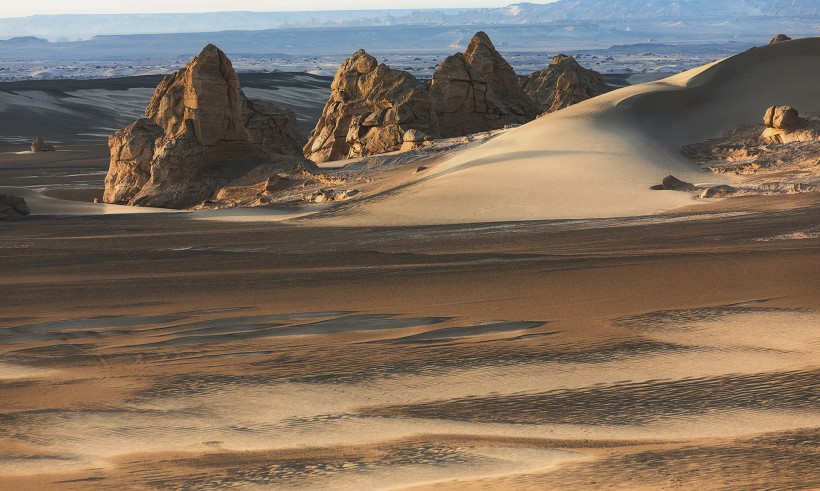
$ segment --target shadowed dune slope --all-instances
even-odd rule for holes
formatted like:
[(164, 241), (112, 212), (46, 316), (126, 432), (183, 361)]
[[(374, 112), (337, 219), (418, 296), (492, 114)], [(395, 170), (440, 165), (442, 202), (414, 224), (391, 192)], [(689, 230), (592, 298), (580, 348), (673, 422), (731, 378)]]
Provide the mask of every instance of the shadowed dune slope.
[(502, 134), (484, 144), (463, 150), (436, 164), (410, 182), (323, 217), (330, 222), (350, 225), (373, 224), (430, 224), (647, 215), (691, 204), (694, 197), (686, 193), (648, 190), (668, 174), (697, 183), (726, 183), (733, 178), (706, 173), (678, 153), (681, 145), (717, 136), (730, 127), (757, 122), (768, 105), (787, 104), (809, 112), (820, 108), (820, 38), (810, 38), (756, 48), (721, 61), (661, 81), (624, 88), (543, 117)]

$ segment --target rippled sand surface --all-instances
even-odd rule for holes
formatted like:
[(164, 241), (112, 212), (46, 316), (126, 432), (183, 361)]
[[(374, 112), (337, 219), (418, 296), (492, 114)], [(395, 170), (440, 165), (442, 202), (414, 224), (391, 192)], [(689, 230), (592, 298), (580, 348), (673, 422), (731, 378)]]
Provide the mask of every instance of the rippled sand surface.
[(544, 222), (403, 228), (327, 228), (302, 224), (206, 222), (163, 215), (31, 219), (4, 227), (0, 253), (5, 285), (0, 318), (0, 484), (1, 489), (412, 489), (433, 487), (447, 489), (808, 489), (820, 486), (820, 239), (788, 235), (818, 223), (817, 198), (802, 196), (732, 201), (699, 214), (646, 220)]

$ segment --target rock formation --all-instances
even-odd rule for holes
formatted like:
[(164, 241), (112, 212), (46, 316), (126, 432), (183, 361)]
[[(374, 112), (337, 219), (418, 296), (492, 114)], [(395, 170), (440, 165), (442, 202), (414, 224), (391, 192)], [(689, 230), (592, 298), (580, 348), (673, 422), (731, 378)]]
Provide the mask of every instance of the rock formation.
[(13, 220), (18, 219), (30, 214), (30, 211), (24, 199), (20, 197), (4, 194), (0, 194), (0, 221), (7, 220)]
[(800, 117), (797, 110), (789, 106), (772, 106), (767, 109), (763, 119), (766, 128), (759, 138), (761, 142), (769, 144), (780, 144), (796, 142), (803, 142), (814, 141), (820, 138), (820, 129), (813, 125), (808, 121)]
[(291, 111), (282, 110), (268, 103), (248, 100), (240, 90), (239, 81), (229, 59), (216, 46), (208, 45), (199, 55), (177, 72), (164, 78), (157, 88), (143, 118), (116, 132), (109, 139), (111, 159), (103, 201), (109, 203), (176, 208), (190, 207), (210, 198), (222, 186), (257, 166), (282, 161), (284, 166), (293, 166), (294, 159), (281, 156), (301, 154), (301, 138), (295, 125), (295, 117)]
[(33, 140), (31, 144), (31, 152), (40, 152), (55, 151), (55, 148), (51, 145), (47, 145), (41, 137), (37, 135)]
[(429, 90), (439, 124), (439, 132), (442, 137), (452, 137), (501, 128), (509, 124), (522, 124), (534, 119), (537, 113), (531, 99), (522, 91), (518, 78), (511, 67), (497, 51), (485, 32), (478, 32), (471, 40), (464, 54), (456, 54), (446, 58), (433, 75)]
[(770, 44), (774, 44), (779, 42), (788, 41), (793, 39), (784, 34), (778, 34), (778, 35), (771, 39), (769, 43)]
[(323, 112), (304, 149), (305, 157), (315, 162), (320, 162), (372, 155), (401, 149), (404, 142), (404, 137), (411, 129), (429, 136), (436, 137), (438, 124), (428, 95), (424, 87), (409, 73), (389, 68), (362, 50), (360, 50), (341, 64), (331, 85), (332, 92)]
[(523, 90), (537, 105), (539, 113), (547, 113), (556, 111), (577, 103), (613, 90), (603, 79), (599, 73), (593, 70), (581, 67), (573, 57), (560, 54), (553, 58), (551, 64), (547, 67), (531, 74), (523, 83)]

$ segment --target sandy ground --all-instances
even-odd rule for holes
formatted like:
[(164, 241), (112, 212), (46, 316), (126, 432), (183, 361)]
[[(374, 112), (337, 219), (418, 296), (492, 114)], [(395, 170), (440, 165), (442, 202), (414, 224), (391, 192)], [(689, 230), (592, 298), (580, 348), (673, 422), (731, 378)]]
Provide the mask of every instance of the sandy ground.
[[(654, 85), (628, 88), (609, 99), (585, 104), (429, 162), (428, 172), (398, 167), (372, 186), (369, 198), (338, 207), (185, 213), (97, 205), (86, 202), (97, 193), (108, 161), (99, 141), (64, 143), (56, 153), (0, 153), (0, 191), (25, 193), (35, 215), (0, 227), (0, 489), (467, 489), (812, 489), (820, 487), (820, 331), (820, 195), (754, 196), (696, 203), (689, 194), (647, 190), (668, 172), (693, 182), (718, 181), (673, 151), (678, 142), (699, 141), (760, 112), (756, 106), (773, 94), (749, 94), (774, 71), (816, 61), (816, 40), (762, 50)], [(816, 95), (817, 63), (790, 85), (794, 99)], [(751, 98), (748, 109), (736, 104), (739, 98)], [(275, 222), (313, 211), (313, 216)]]
[(213, 223), (169, 214), (32, 219), (4, 225), (0, 251), (5, 299), (0, 306), (0, 489), (77, 489), (200, 488), (239, 485), (250, 488), (339, 489), (424, 487), (436, 482), (454, 488), (599, 489), (602, 482), (617, 489), (742, 488), (806, 489), (818, 486), (818, 386), (820, 237), (818, 195), (734, 199), (671, 217), (394, 228), (337, 228), (268, 223)]

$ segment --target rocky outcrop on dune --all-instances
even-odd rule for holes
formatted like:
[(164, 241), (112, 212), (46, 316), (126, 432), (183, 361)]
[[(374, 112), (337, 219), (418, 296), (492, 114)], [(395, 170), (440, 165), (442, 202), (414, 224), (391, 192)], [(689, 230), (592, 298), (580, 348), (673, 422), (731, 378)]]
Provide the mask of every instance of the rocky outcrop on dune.
[(784, 34), (778, 34), (778, 35), (771, 39), (769, 43), (769, 44), (773, 44), (781, 42), (793, 40), (790, 37)]
[(109, 137), (111, 159), (103, 200), (110, 203), (177, 208), (190, 207), (209, 199), (223, 186), (259, 166), (271, 167), (271, 171), (291, 169), (303, 159), (294, 156), (301, 154), (301, 137), (296, 127), (293, 113), (264, 102), (248, 100), (240, 89), (238, 77), (225, 53), (209, 44), (199, 55), (177, 72), (166, 77), (158, 86), (146, 110), (146, 116)]
[[(711, 171), (720, 174), (732, 174), (744, 176), (748, 184), (737, 191), (746, 194), (776, 194), (815, 191), (820, 191), (820, 114), (814, 113), (801, 117), (794, 108), (787, 106), (772, 106), (766, 110), (763, 120), (764, 124), (746, 125), (733, 128), (720, 137), (684, 146), (681, 153), (696, 161)], [(721, 188), (702, 193), (702, 197), (710, 197), (727, 194), (726, 190)]]
[(409, 151), (425, 145), (435, 138), (450, 138), (502, 128), (511, 124), (523, 124), (535, 118), (538, 112), (532, 100), (522, 89), (517, 75), (495, 48), (487, 35), (480, 31), (471, 40), (465, 52), (453, 55), (445, 59), (435, 72), (428, 87), (421, 84), (407, 72), (390, 69), (362, 50), (345, 60), (339, 68), (332, 84), (332, 92), (323, 112), (304, 149), (304, 156), (315, 162), (364, 157), (397, 150)]
[(593, 70), (584, 68), (571, 56), (560, 54), (553, 58), (551, 64), (543, 69), (533, 73), (523, 82), (523, 90), (537, 105), (539, 113), (547, 113), (559, 110), (580, 102), (603, 94), (613, 90), (603, 79), (599, 73)]
[(412, 75), (403, 71), (391, 69), (360, 49), (339, 67), (331, 86), (332, 92), (321, 117), (304, 148), (305, 157), (315, 162), (319, 162), (367, 156), (401, 149), (407, 134), (437, 137), (438, 124), (428, 92)]
[(7, 220), (13, 220), (21, 218), (30, 214), (30, 211), (25, 200), (21, 197), (4, 194), (0, 194), (0, 221)]
[(44, 140), (40, 136), (36, 136), (33, 140), (31, 144), (31, 152), (42, 152), (55, 151), (55, 149), (52, 145), (46, 144)]
[(771, 144), (780, 144), (796, 142), (805, 142), (814, 141), (820, 138), (820, 128), (805, 119), (800, 117), (797, 110), (789, 106), (771, 106), (767, 110), (764, 116), (764, 123), (766, 127), (760, 137), (760, 142)]
[(517, 76), (511, 67), (498, 52), (487, 35), (480, 31), (471, 40), (464, 54), (456, 54), (446, 58), (433, 75), (429, 90), (439, 124), (439, 131), (442, 137), (453, 137), (501, 128), (511, 124), (522, 124), (532, 120), (537, 114), (532, 101), (522, 90)]

